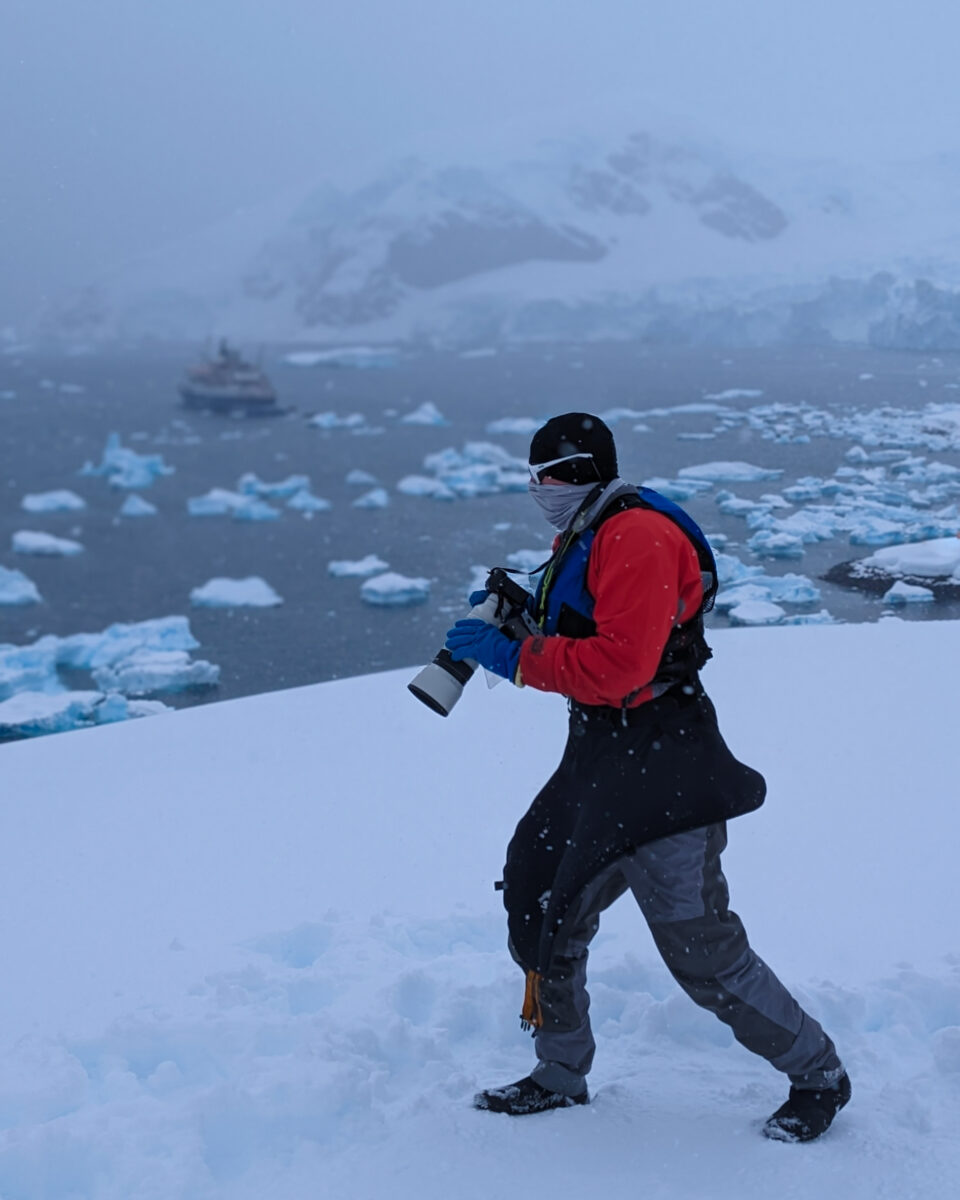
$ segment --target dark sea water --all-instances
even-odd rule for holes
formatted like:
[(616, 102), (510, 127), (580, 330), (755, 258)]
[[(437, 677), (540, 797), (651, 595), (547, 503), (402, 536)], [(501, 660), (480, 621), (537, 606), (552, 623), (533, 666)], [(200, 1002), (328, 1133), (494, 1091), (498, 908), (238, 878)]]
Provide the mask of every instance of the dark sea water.
[[(486, 423), (501, 417), (545, 417), (566, 410), (646, 409), (692, 403), (731, 388), (763, 390), (763, 398), (729, 401), (742, 409), (759, 403), (808, 404), (840, 412), (886, 406), (914, 409), (960, 396), (960, 356), (924, 357), (854, 348), (797, 350), (653, 350), (626, 344), (526, 348), (478, 357), (432, 352), (405, 355), (389, 369), (297, 368), (268, 353), (262, 361), (291, 415), (257, 422), (182, 411), (175, 383), (196, 349), (103, 356), (0, 358), (0, 564), (18, 567), (33, 579), (44, 597), (43, 605), (0, 609), (0, 642), (23, 644), (47, 632), (62, 635), (99, 630), (111, 623), (187, 613), (201, 646), (194, 654), (221, 665), (221, 684), (215, 691), (173, 699), (176, 704), (222, 699), (425, 662), (438, 650), (451, 619), (462, 611), (472, 565), (501, 563), (510, 551), (548, 546), (551, 533), (525, 494), (501, 494), (444, 504), (395, 492), (398, 479), (422, 471), (424, 455), (472, 440), (492, 441), (525, 458), (528, 437), (486, 434)], [(779, 482), (722, 485), (750, 499), (807, 475), (833, 475), (853, 441), (818, 437), (808, 445), (778, 444), (742, 427), (705, 441), (687, 439), (715, 428), (713, 416), (677, 415), (650, 421), (650, 432), (634, 432), (630, 419), (616, 426), (622, 473), (627, 478), (671, 477), (683, 465), (733, 459), (785, 469)], [(215, 487), (234, 488), (240, 475), (252, 471), (268, 482), (299, 472), (310, 476), (313, 491), (334, 505), (310, 520), (288, 510), (279, 521), (256, 523), (188, 516), (186, 501)], [(156, 517), (125, 519), (117, 515), (126, 494), (78, 473), (86, 459), (98, 463), (110, 431), (141, 453), (162, 453), (175, 472), (141, 493), (161, 510)], [(430, 601), (411, 608), (372, 608), (359, 600), (360, 580), (330, 577), (327, 563), (374, 553), (387, 561), (392, 571), (433, 580)], [(285, 598), (282, 606), (266, 610), (191, 609), (189, 591), (214, 576), (260, 575)], [(20, 528), (79, 538), (86, 553), (70, 560), (11, 554), (10, 536)], [(799, 572), (816, 579), (834, 563), (871, 552), (839, 541), (809, 547), (802, 561), (764, 561), (769, 573)], [(750, 532), (743, 521), (718, 514), (714, 490), (685, 504), (707, 531), (725, 533), (744, 562), (756, 562), (743, 545)], [(874, 621), (885, 610), (881, 600), (821, 582), (822, 606), (844, 621)], [(32, 515), (19, 509), (23, 494), (68, 487), (86, 499), (85, 512)], [(352, 468), (371, 472), (392, 495), (386, 510), (357, 510), (351, 503), (364, 489), (344, 482)], [(376, 434), (310, 428), (307, 415), (328, 411), (364, 414)], [(447, 417), (447, 427), (404, 425), (398, 418), (429, 400)], [(960, 604), (941, 602), (899, 610), (904, 619), (957, 618)], [(958, 454), (918, 452), (960, 466)]]

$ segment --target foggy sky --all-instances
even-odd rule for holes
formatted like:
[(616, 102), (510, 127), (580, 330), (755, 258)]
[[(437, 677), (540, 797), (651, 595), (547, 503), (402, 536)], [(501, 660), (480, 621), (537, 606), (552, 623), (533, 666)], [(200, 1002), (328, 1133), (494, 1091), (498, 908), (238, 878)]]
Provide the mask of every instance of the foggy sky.
[(562, 124), (610, 93), (638, 112), (669, 113), (729, 147), (807, 157), (901, 159), (960, 148), (960, 3), (950, 0), (547, 0), (0, 0), (0, 324), (14, 323), (46, 294), (93, 278), (112, 265), (276, 192), (308, 187), (350, 160), (375, 160), (427, 141), (464, 160), (477, 138), (491, 139), (522, 115)]

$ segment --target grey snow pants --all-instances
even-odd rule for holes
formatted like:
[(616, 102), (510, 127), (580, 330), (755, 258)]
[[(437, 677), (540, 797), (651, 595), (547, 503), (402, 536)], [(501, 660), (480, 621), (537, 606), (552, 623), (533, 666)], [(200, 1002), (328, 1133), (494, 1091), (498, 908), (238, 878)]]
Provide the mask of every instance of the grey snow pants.
[(595, 1044), (590, 1025), (586, 973), (589, 944), (599, 929), (599, 915), (629, 888), (638, 902), (664, 961), (677, 983), (694, 1001), (726, 1023), (740, 1043), (788, 1075), (793, 1085), (804, 1089), (830, 1086), (844, 1071), (832, 1041), (750, 947), (740, 918), (728, 909), (729, 895), (719, 858), (727, 842), (725, 822), (652, 841), (609, 867), (586, 889), (576, 910), (567, 914), (566, 954), (555, 959), (550, 975), (541, 981), (540, 1000), (544, 1022), (534, 1038), (538, 1063), (531, 1075), (543, 1086), (571, 1096), (583, 1092), (594, 1057)]

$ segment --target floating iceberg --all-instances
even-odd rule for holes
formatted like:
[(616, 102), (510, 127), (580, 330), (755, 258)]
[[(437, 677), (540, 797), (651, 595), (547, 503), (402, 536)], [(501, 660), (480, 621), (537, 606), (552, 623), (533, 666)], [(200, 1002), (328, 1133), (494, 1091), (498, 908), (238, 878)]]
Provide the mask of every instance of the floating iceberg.
[(722, 586), (715, 600), (715, 607), (718, 612), (727, 612), (748, 601), (763, 600), (778, 604), (805, 605), (820, 602), (821, 594), (816, 585), (806, 576), (789, 573), (782, 576), (774, 576), (758, 573), (748, 576), (744, 576), (729, 586)]
[(157, 507), (136, 494), (131, 493), (126, 498), (119, 511), (121, 516), (128, 517), (142, 517), (155, 515), (158, 511)]
[(345, 479), (346, 484), (352, 486), (364, 486), (369, 487), (378, 485), (379, 481), (374, 475), (367, 471), (356, 468), (349, 471)]
[(204, 495), (188, 499), (187, 506), (189, 514), (193, 516), (215, 516), (231, 514), (237, 508), (249, 502), (249, 497), (235, 492), (220, 488), (214, 488)]
[(401, 423), (428, 426), (444, 426), (448, 423), (439, 410), (432, 402), (427, 401), (411, 412), (401, 418)]
[(309, 476), (305, 475), (292, 475), (283, 480), (273, 483), (266, 482), (259, 479), (255, 473), (250, 472), (243, 475), (237, 482), (237, 491), (245, 495), (251, 495), (266, 499), (289, 499), (297, 493), (304, 490), (309, 490), (311, 483)]
[(337, 429), (346, 429), (357, 430), (366, 426), (366, 419), (364, 415), (359, 413), (353, 413), (343, 417), (334, 412), (324, 412), (316, 414), (308, 419), (307, 424), (315, 428), (328, 430)]
[(759, 557), (780, 558), (801, 558), (804, 554), (804, 542), (801, 536), (785, 532), (764, 529), (757, 532), (748, 540), (747, 544), (751, 551)]
[(0, 645), (0, 701), (22, 691), (54, 692), (63, 690), (56, 672), (55, 638), (47, 637), (30, 646)]
[(116, 664), (140, 649), (189, 651), (198, 648), (200, 643), (193, 637), (187, 616), (176, 615), (133, 623), (114, 623), (102, 631), (94, 633), (83, 633), (61, 638), (50, 637), (42, 639), (34, 645), (40, 646), (49, 644), (52, 648), (56, 665), (77, 669), (91, 670), (100, 666)]
[(281, 518), (281, 511), (263, 500), (249, 495), (243, 503), (233, 508), (231, 514), (232, 520), (250, 522), (271, 521)]
[(786, 615), (785, 610), (777, 604), (761, 599), (747, 599), (729, 611), (728, 617), (732, 625), (743, 626), (752, 626), (775, 625), (780, 623)]
[(722, 552), (714, 555), (717, 567), (718, 582), (721, 586), (740, 582), (763, 575), (763, 568), (756, 565), (747, 565), (734, 555)]
[(65, 511), (78, 511), (86, 508), (86, 502), (74, 492), (66, 489), (62, 489), (49, 492), (25, 495), (21, 501), (21, 509), (31, 513), (47, 513)]
[(357, 577), (364, 578), (387, 570), (389, 564), (372, 553), (359, 560), (333, 560), (328, 563), (328, 574), (337, 577)]
[(282, 599), (266, 581), (256, 575), (238, 579), (219, 577), (213, 578), (203, 585), (191, 590), (190, 599), (193, 605), (199, 607), (272, 607), (283, 603)]
[(375, 488), (354, 500), (352, 506), (363, 509), (381, 509), (386, 507), (390, 504), (389, 496), (386, 490), (382, 488)]
[(823, 493), (823, 480), (817, 477), (806, 476), (799, 479), (792, 485), (782, 488), (782, 496), (791, 503), (797, 504), (815, 501), (820, 499)]
[(878, 551), (858, 562), (860, 567), (878, 570), (892, 575), (928, 577), (934, 579), (953, 579), (960, 583), (960, 537), (948, 537), (907, 545), (901, 545)]
[(897, 581), (882, 597), (884, 602), (897, 605), (932, 602), (934, 598), (934, 594), (929, 588), (908, 584), (902, 581)]
[(145, 488), (151, 486), (156, 478), (172, 474), (175, 469), (167, 465), (161, 455), (142, 455), (131, 449), (122, 446), (118, 433), (111, 433), (108, 437), (100, 464), (97, 468), (87, 461), (80, 473), (87, 476), (105, 476), (110, 485), (117, 488), (130, 489)]
[(776, 468), (764, 468), (740, 461), (726, 462), (720, 461), (684, 467), (678, 471), (678, 476), (684, 479), (696, 479), (714, 482), (737, 482), (744, 483), (774, 480), (782, 476), (784, 470)]
[(711, 489), (713, 485), (708, 481), (694, 479), (674, 480), (656, 477), (644, 480), (642, 485), (660, 493), (667, 498), (678, 502), (682, 502)]
[[(25, 691), (0, 702), (0, 738), (39, 736), (98, 724), (97, 712), (105, 705), (106, 698), (101, 691), (76, 691), (54, 694), (43, 692)], [(117, 719), (115, 706), (107, 706), (105, 715), (109, 721)]]
[(424, 578), (411, 578), (393, 572), (389, 572), (366, 580), (361, 587), (361, 600), (375, 606), (407, 606), (421, 603), (429, 599), (430, 581)]
[(307, 514), (328, 510), (332, 507), (331, 501), (313, 495), (307, 487), (293, 494), (288, 500), (286, 507)]
[(219, 680), (220, 668), (204, 660), (191, 660), (187, 652), (178, 650), (156, 650), (141, 648), (113, 666), (98, 667), (93, 672), (93, 680), (102, 691), (115, 691), (134, 696), (180, 691), (190, 688), (215, 686)]
[(433, 499), (446, 501), (456, 499), (456, 493), (438, 479), (419, 475), (410, 475), (401, 479), (396, 486), (396, 490), (402, 494), (420, 497), (428, 497)]
[(0, 606), (19, 606), (42, 602), (42, 598), (35, 584), (21, 571), (0, 566)]
[(714, 393), (706, 393), (705, 398), (712, 401), (727, 401), (735, 399), (754, 399), (762, 397), (764, 393), (762, 389), (748, 388), (730, 388)]
[(12, 538), (12, 548), (14, 552), (28, 555), (50, 557), (66, 557), (78, 555), (84, 551), (83, 545), (75, 540), (62, 538), (44, 532), (34, 531), (16, 531)]

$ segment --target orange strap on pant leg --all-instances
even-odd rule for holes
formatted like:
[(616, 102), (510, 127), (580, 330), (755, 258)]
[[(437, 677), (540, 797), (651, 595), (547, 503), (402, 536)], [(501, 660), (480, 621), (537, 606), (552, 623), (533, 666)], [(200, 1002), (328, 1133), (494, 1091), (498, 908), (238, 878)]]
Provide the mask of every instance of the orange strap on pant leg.
[(543, 1026), (543, 1018), (541, 1006), (540, 991), (542, 976), (533, 970), (528, 970), (526, 976), (525, 991), (523, 1005), (521, 1013), (521, 1028), (528, 1031), (535, 1031)]

